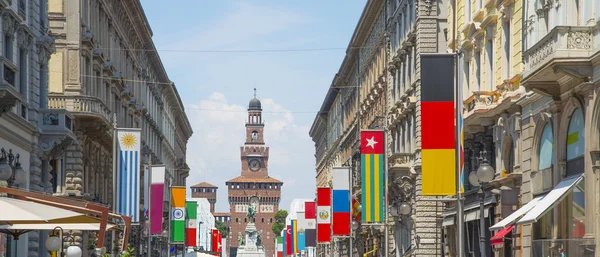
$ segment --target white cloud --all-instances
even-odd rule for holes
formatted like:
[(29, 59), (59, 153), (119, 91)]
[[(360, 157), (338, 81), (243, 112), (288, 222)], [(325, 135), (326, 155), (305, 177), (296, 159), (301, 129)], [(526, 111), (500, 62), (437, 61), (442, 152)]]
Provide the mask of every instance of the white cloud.
[[(240, 154), (240, 146), (244, 144), (245, 136), (246, 105), (229, 103), (224, 93), (215, 92), (208, 97), (186, 108), (188, 117), (194, 130), (194, 134), (188, 144), (187, 160), (191, 169), (187, 184), (192, 185), (206, 181), (219, 187), (217, 203), (217, 211), (229, 211), (227, 201), (227, 189), (224, 182), (240, 175), (241, 171)], [(262, 99), (263, 117), (265, 124), (265, 141), (270, 148), (269, 169), (269, 175), (283, 181), (284, 185), (282, 189), (282, 206), (288, 206), (293, 198), (312, 197), (314, 193), (314, 169), (313, 144), (308, 135), (308, 127), (295, 125), (293, 114), (282, 105), (277, 103), (271, 99)]]

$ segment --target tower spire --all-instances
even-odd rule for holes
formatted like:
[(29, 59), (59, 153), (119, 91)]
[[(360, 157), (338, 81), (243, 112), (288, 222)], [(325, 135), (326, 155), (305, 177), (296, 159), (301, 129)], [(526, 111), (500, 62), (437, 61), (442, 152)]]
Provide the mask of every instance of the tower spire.
[(258, 89), (254, 88), (254, 98), (256, 98), (257, 94), (257, 90)]

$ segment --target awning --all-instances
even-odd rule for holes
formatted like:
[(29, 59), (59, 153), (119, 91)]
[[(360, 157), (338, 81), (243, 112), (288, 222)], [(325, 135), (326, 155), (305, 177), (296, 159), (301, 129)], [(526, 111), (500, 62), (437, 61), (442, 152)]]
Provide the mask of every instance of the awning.
[[(0, 225), (0, 232), (12, 230), (31, 230), (29, 231), (38, 230), (52, 230), (58, 227), (62, 228), (64, 230), (77, 230), (96, 231), (100, 230), (100, 219), (95, 223), (56, 223), (48, 224), (49, 223), (42, 224), (22, 224), (4, 225)], [(107, 231), (118, 230), (119, 228), (116, 224), (107, 224)]]
[(494, 230), (502, 229), (509, 225), (513, 224), (516, 220), (520, 218), (527, 213), (536, 206), (539, 201), (545, 196), (543, 195), (541, 196), (536, 197), (523, 206), (522, 207), (491, 227), (489, 229), (493, 231)]
[(504, 237), (513, 230), (514, 226), (515, 225), (511, 225), (499, 231), (490, 239), (491, 245), (493, 245), (502, 244), (504, 241)]
[[(479, 220), (480, 218), (480, 211), (479, 209), (466, 212), (464, 220), (464, 222), (474, 221), (475, 220)], [(489, 206), (484, 208), (484, 218), (488, 218), (489, 214), (489, 211), (490, 207)]]
[(447, 216), (449, 217), (444, 217), (443, 219), (442, 226), (445, 226), (443, 227), (454, 225), (455, 221), (454, 220), (454, 216)]
[(538, 202), (536, 206), (532, 209), (522, 218), (516, 224), (525, 224), (537, 222), (539, 218), (546, 214), (548, 210), (556, 204), (560, 202), (573, 188), (577, 184), (583, 179), (584, 175), (582, 174), (580, 175), (572, 176), (564, 179), (557, 185), (542, 199)]
[(5, 197), (0, 197), (0, 221), (0, 225), (28, 224), (37, 223), (89, 223), (90, 219), (84, 214), (38, 203)]

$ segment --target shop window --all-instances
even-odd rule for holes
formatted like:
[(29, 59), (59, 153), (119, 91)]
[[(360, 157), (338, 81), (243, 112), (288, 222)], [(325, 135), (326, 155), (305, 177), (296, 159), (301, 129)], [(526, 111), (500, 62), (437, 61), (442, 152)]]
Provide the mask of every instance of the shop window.
[(553, 132), (552, 128), (550, 124), (546, 124), (544, 128), (542, 133), (540, 142), (539, 159), (538, 169), (541, 171), (542, 170), (550, 168), (553, 164), (554, 153), (553, 140)]
[(572, 231), (572, 238), (583, 238), (585, 234), (585, 177), (575, 186), (571, 194), (572, 202), (572, 220), (571, 218), (572, 223), (571, 227)]
[(584, 123), (583, 114), (580, 108), (577, 108), (572, 114), (569, 124), (566, 143), (567, 167), (567, 175), (577, 174), (583, 172), (584, 168), (583, 154), (584, 152)]

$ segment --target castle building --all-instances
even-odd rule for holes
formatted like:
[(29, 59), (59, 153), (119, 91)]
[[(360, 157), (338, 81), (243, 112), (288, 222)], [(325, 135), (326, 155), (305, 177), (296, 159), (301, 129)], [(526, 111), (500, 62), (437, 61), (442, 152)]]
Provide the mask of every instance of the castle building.
[(206, 182), (202, 182), (200, 183), (190, 187), (191, 188), (191, 192), (192, 198), (205, 198), (209, 201), (210, 205), (210, 211), (213, 215), (215, 211), (215, 207), (217, 191), (218, 187)]
[(278, 211), (282, 186), (283, 182), (269, 176), (268, 170), (269, 148), (264, 141), (264, 124), (262, 118), (262, 111), (261, 102), (255, 97), (249, 102), (248, 113), (248, 119), (246, 125), (246, 141), (240, 149), (241, 169), (241, 175), (226, 182), (230, 207), (230, 223), (231, 235), (228, 241), (230, 249), (230, 256), (235, 256), (238, 246), (237, 235), (244, 235), (246, 226), (250, 222), (246, 216), (249, 204), (252, 204), (256, 211), (255, 222), (258, 231), (262, 233), (262, 241), (264, 245), (266, 256), (271, 256), (275, 251), (275, 236), (271, 228), (274, 221), (274, 214)]

